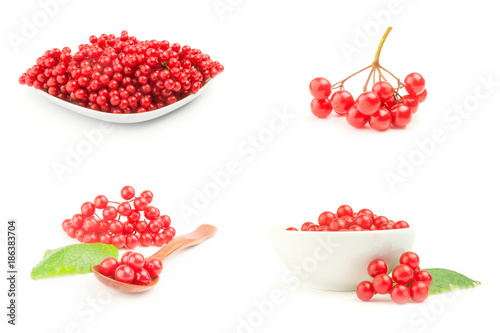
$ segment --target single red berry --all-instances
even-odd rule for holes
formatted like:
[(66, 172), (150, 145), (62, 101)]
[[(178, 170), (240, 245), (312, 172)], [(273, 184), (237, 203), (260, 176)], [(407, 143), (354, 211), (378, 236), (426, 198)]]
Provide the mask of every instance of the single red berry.
[(356, 225), (358, 225), (364, 229), (368, 230), (369, 229), (370, 229), (373, 223), (373, 222), (372, 218), (368, 215), (359, 215), (359, 214), (355, 217), (354, 221)]
[(331, 101), (332, 107), (335, 112), (340, 115), (344, 115), (354, 104), (355, 103), (353, 97), (348, 91), (344, 90), (340, 90), (335, 92), (332, 96)]
[(353, 225), (347, 228), (349, 229), (347, 230), (352, 231), (363, 231), (366, 230), (361, 227), (357, 225)]
[(162, 215), (161, 217), (160, 215), (160, 221), (161, 219), (163, 228), (166, 228), (170, 227), (171, 223), (171, 221), (170, 217), (166, 215)]
[(400, 264), (405, 264), (409, 266), (414, 270), (419, 266), (420, 260), (419, 262), (419, 257), (416, 253), (408, 251), (408, 252), (403, 253), (400, 258)]
[(82, 204), (81, 208), (81, 212), (83, 216), (88, 217), (94, 215), (95, 211), (95, 208), (94, 204), (90, 202), (85, 202), (87, 203)]
[(136, 197), (133, 202), (134, 208), (139, 211), (144, 211), (148, 206), (147, 200), (143, 197)]
[(115, 276), (115, 280), (116, 280), (123, 283), (132, 283), (135, 277), (135, 272), (130, 266), (123, 264), (116, 268), (114, 276)]
[(338, 217), (349, 216), (353, 217), (353, 211), (351, 207), (347, 205), (341, 205), (337, 210), (337, 215)]
[(380, 99), (381, 102), (383, 103), (392, 98), (394, 93), (394, 89), (393, 89), (392, 85), (385, 81), (379, 81), (372, 87), (372, 91), (377, 94)]
[(293, 227), (289, 227), (285, 230), (290, 231), (297, 231), (299, 230)]
[(341, 218), (334, 218), (330, 224), (329, 225), (329, 230), (332, 231), (337, 231), (348, 228), (348, 226), (345, 220)]
[(66, 233), (68, 226), (72, 225), (71, 224), (71, 219), (65, 219), (62, 224), (62, 228)]
[(97, 237), (95, 233), (91, 232), (84, 234), (82, 241), (84, 242), (82, 243), (96, 243), (97, 241)]
[(94, 200), (94, 204), (95, 208), (100, 209), (101, 209), (105, 208), (108, 204), (108, 199), (103, 195), (98, 195)]
[(153, 193), (150, 191), (148, 190), (146, 190), (142, 192), (140, 196), (145, 198), (149, 205), (152, 202), (153, 198)]
[(331, 103), (329, 99), (318, 99), (316, 98), (312, 100), (311, 105), (311, 110), (314, 115), (319, 118), (325, 118), (329, 116), (330, 115), (332, 111), (332, 107)]
[(314, 225), (314, 223), (310, 222), (304, 222), (306, 223), (302, 224), (301, 229), (301, 231), (307, 231), (309, 227)]
[(167, 240), (165, 234), (161, 233), (158, 233), (153, 236), (153, 241), (154, 245), (160, 247), (166, 244)]
[(410, 296), (413, 301), (419, 303), (424, 302), (427, 298), (429, 294), (429, 288), (427, 284), (425, 282), (421, 281), (416, 281), (411, 284), (409, 289), (410, 293)]
[(125, 236), (121, 234), (117, 234), (117, 235), (112, 236), (111, 241), (112, 245), (113, 245), (118, 248), (121, 248), (125, 246), (126, 241)]
[(383, 131), (387, 130), (390, 126), (392, 122), (392, 116), (390, 112), (385, 108), (384, 107), (380, 107), (375, 113), (371, 115), (369, 121), (370, 127), (374, 129), (379, 131)]
[(390, 110), (392, 118), (392, 123), (395, 127), (399, 128), (403, 128), (405, 127), (411, 122), (412, 118), (412, 113), (410, 109), (406, 105), (402, 104), (399, 104), (395, 106)]
[(358, 97), (356, 101), (357, 108), (359, 112), (365, 115), (371, 115), (377, 111), (380, 107), (381, 103), (379, 96), (375, 93), (371, 91), (361, 93)]
[(389, 220), (384, 216), (377, 216), (373, 221), (373, 225), (378, 229), (383, 225), (388, 223)]
[(142, 268), (144, 268), (143, 267), (145, 263), (145, 259), (143, 255), (139, 253), (135, 252), (133, 252), (127, 256), (125, 262), (122, 258), (122, 263), (126, 264), (136, 271)]
[(137, 235), (133, 234), (129, 234), (125, 236), (126, 246), (129, 249), (134, 249), (139, 243), (139, 239)]
[(421, 94), (425, 89), (425, 81), (423, 77), (418, 73), (411, 73), (406, 76), (406, 77), (404, 81), (405, 88), (408, 93), (415, 96)]
[(409, 224), (407, 222), (403, 221), (399, 221), (397, 222), (393, 225), (394, 229), (398, 229), (409, 228)]
[(374, 295), (374, 289), (373, 284), (367, 281), (361, 281), (363, 282), (359, 283), (356, 289), (356, 294), (359, 299), (363, 301), (369, 301)]
[(393, 279), (396, 283), (406, 285), (413, 281), (414, 277), (414, 273), (410, 266), (404, 264), (400, 264), (395, 267), (392, 272), (392, 277)]
[(78, 229), (82, 227), (83, 225), (84, 220), (84, 216), (81, 214), (76, 214), (72, 217), (71, 222), (71, 224), (76, 228)]
[(98, 224), (97, 220), (96, 219), (92, 217), (89, 217), (85, 219), (83, 224), (83, 228), (89, 232), (93, 232), (97, 230)]
[(432, 285), (433, 281), (432, 275), (427, 271), (425, 270), (416, 270), (414, 274), (414, 280), (423, 282), (429, 287)]
[(135, 191), (133, 187), (129, 186), (124, 186), (121, 191), (121, 195), (124, 200), (128, 200), (132, 199), (135, 195)]
[(146, 285), (150, 283), (151, 281), (151, 277), (148, 271), (142, 268), (135, 272), (135, 277), (133, 283), (133, 284), (140, 285)]
[(153, 258), (146, 261), (144, 267), (149, 273), (151, 277), (158, 277), (161, 273), (163, 269), (163, 267), (162, 263), (159, 259)]
[(151, 246), (153, 242), (153, 238), (151, 234), (149, 232), (145, 232), (145, 233), (140, 234), (139, 239), (140, 246), (147, 247)]
[(100, 265), (100, 271), (103, 275), (108, 276), (112, 276), (114, 275), (116, 270), (119, 265), (118, 261), (116, 259), (112, 257), (108, 257), (108, 258), (103, 259)]
[(387, 274), (388, 269), (387, 265), (385, 261), (381, 259), (373, 259), (369, 264), (367, 270), (368, 274), (372, 277), (374, 277), (380, 274)]
[(418, 98), (417, 96), (408, 95), (404, 95), (401, 100), (401, 102), (411, 110), (412, 114), (416, 113), (418, 109), (419, 105)]
[(357, 128), (361, 128), (365, 126), (369, 119), (369, 116), (366, 115), (358, 111), (356, 105), (353, 105), (347, 112), (345, 115), (347, 122), (353, 127)]
[(111, 206), (106, 206), (103, 210), (102, 214), (104, 219), (109, 221), (114, 220), (117, 216), (117, 211), (115, 207)]
[(327, 99), (330, 95), (332, 90), (331, 89), (331, 85), (330, 83), (327, 79), (320, 77), (313, 79), (310, 83), (309, 87), (311, 95), (315, 98), (320, 99)]
[[(148, 206), (144, 211), (144, 217), (149, 220), (153, 220), (157, 219), (160, 215), (160, 212), (158, 208), (152, 206)], [(145, 199), (146, 201), (147, 203), (147, 199)]]
[(422, 93), (418, 94), (417, 97), (418, 103), (422, 103), (426, 100), (427, 96), (427, 90), (425, 89)]
[(375, 292), (379, 294), (385, 294), (389, 293), (392, 289), (393, 285), (393, 281), (391, 277), (386, 274), (380, 274), (376, 276), (375, 275), (373, 282), (372, 282), (374, 289)]
[(329, 226), (330, 224), (337, 216), (333, 213), (329, 211), (324, 211), (326, 212), (321, 213), (318, 218), (318, 224), (321, 226)]
[(124, 203), (120, 203), (117, 208), (118, 214), (120, 214), (122, 216), (129, 216), (132, 212), (132, 210), (131, 205), (127, 202), (122, 202)]
[(358, 211), (358, 215), (366, 215), (370, 216), (372, 220), (374, 219), (374, 215), (372, 211), (369, 209), (362, 209)]
[(403, 304), (407, 303), (410, 298), (410, 293), (409, 289), (405, 285), (397, 284), (392, 288), (392, 290), (390, 294), (393, 301), (398, 304)]

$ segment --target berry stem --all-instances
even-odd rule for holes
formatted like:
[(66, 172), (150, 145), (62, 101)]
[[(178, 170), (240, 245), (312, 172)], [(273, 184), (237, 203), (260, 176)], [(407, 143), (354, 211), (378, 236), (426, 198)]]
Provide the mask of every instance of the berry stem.
[(388, 36), (392, 29), (392, 27), (388, 27), (381, 40), (378, 47), (373, 63), (373, 66), (378, 67), (380, 66), (379, 63), (380, 54), (384, 44)]
[(346, 78), (336, 83), (332, 86), (332, 89), (338, 88), (343, 89), (343, 85), (345, 81), (346, 81), (352, 77), (370, 68), (372, 68), (372, 65), (370, 65), (352, 74)]

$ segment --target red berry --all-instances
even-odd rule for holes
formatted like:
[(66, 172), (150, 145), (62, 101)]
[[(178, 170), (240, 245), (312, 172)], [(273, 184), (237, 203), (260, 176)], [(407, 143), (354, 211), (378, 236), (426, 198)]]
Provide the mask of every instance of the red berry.
[(126, 264), (136, 271), (142, 268), (144, 268), (143, 267), (145, 263), (145, 259), (143, 255), (139, 253), (135, 252), (132, 252), (131, 254), (126, 257), (126, 261), (125, 262), (122, 258), (122, 263)]
[(121, 195), (124, 200), (128, 200), (132, 199), (135, 195), (135, 191), (133, 187), (129, 186), (124, 186), (121, 191)]
[(82, 227), (83, 225), (84, 220), (84, 216), (81, 214), (76, 214), (72, 217), (71, 222), (71, 224), (76, 228), (78, 229)]
[(132, 212), (132, 210), (131, 205), (127, 202), (122, 202), (124, 203), (120, 203), (117, 208), (118, 214), (120, 214), (122, 216), (129, 216)]
[(116, 268), (114, 276), (115, 276), (115, 280), (116, 280), (123, 283), (131, 283), (133, 282), (135, 277), (135, 273), (133, 269), (130, 266), (122, 264)]
[(361, 128), (365, 126), (369, 119), (369, 116), (366, 115), (358, 111), (356, 105), (353, 105), (347, 112), (345, 115), (346, 117), (347, 122), (352, 126), (356, 128)]
[(393, 225), (394, 229), (396, 229), (409, 228), (409, 224), (407, 222), (403, 221), (399, 221), (397, 222)]
[(354, 220), (355, 224), (358, 225), (364, 229), (370, 229), (373, 223), (372, 218), (368, 215), (360, 215), (358, 214)]
[(387, 265), (385, 261), (381, 259), (373, 259), (369, 264), (367, 269), (368, 273), (371, 277), (374, 277), (381, 274), (386, 274), (388, 270), (388, 269)]
[(419, 257), (416, 253), (408, 251), (408, 252), (403, 253), (400, 258), (400, 264), (404, 264), (409, 266), (414, 270), (419, 266), (420, 260), (419, 262)]
[(373, 224), (378, 230), (382, 225), (387, 224), (388, 224), (389, 220), (384, 216), (378, 216), (373, 220)]
[(285, 230), (292, 231), (299, 231), (295, 228), (293, 227), (289, 227)]
[(409, 289), (410, 293), (410, 296), (413, 301), (419, 303), (424, 302), (427, 298), (429, 294), (429, 288), (428, 286), (425, 282), (421, 281), (415, 281), (415, 282), (411, 284)]
[(393, 97), (394, 91), (393, 87), (388, 82), (384, 81), (379, 81), (372, 87), (372, 91), (376, 93), (380, 99), (381, 102), (383, 103)]
[(341, 205), (337, 210), (337, 215), (338, 217), (347, 216), (353, 216), (353, 211), (351, 207), (347, 205)]
[(414, 274), (414, 280), (423, 282), (429, 287), (432, 285), (433, 281), (433, 279), (431, 275), (428, 271), (424, 270), (416, 270)]
[(149, 205), (152, 202), (153, 198), (153, 193), (150, 191), (148, 190), (146, 190), (142, 192), (140, 196), (145, 198)]
[(329, 211), (324, 211), (326, 212), (321, 213), (319, 217), (318, 218), (318, 224), (321, 226), (329, 226), (330, 224), (337, 216), (333, 213)]
[(133, 234), (129, 234), (125, 236), (126, 247), (129, 249), (134, 249), (139, 243), (139, 239), (137, 235)]
[(414, 277), (414, 273), (410, 266), (404, 264), (400, 264), (395, 267), (392, 272), (392, 277), (393, 279), (396, 283), (406, 285), (413, 281)]
[(392, 122), (392, 116), (390, 112), (386, 109), (384, 107), (380, 107), (375, 113), (371, 115), (369, 121), (370, 127), (374, 129), (379, 131), (383, 131), (387, 130), (390, 126)]
[(125, 236), (121, 234), (117, 234), (119, 235), (114, 235), (111, 239), (111, 244), (118, 248), (121, 248), (125, 246), (126, 240), (125, 241)]
[(88, 217), (94, 215), (95, 211), (95, 207), (93, 203), (89, 202), (85, 202), (81, 207), (81, 212), (83, 216)]
[(407, 95), (406, 95), (402, 97), (401, 102), (411, 110), (412, 114), (416, 113), (418, 109), (419, 105), (418, 98), (417, 96)]
[(406, 77), (404, 81), (405, 88), (408, 93), (415, 96), (421, 94), (425, 89), (425, 81), (423, 77), (418, 73), (411, 73), (406, 76)]
[(153, 238), (151, 234), (148, 233), (150, 232), (147, 232), (140, 234), (139, 239), (140, 245), (144, 247), (148, 247), (152, 245), (153, 241)]
[(340, 218), (334, 218), (330, 224), (329, 226), (329, 230), (332, 231), (337, 231), (348, 228), (348, 226), (345, 220)]
[(361, 281), (363, 282), (359, 283), (356, 289), (356, 294), (359, 299), (363, 301), (369, 301), (374, 295), (374, 289), (373, 284), (367, 281)]
[(150, 283), (151, 281), (151, 277), (148, 271), (142, 268), (141, 269), (136, 271), (135, 273), (135, 277), (133, 283), (137, 285), (146, 285)]
[(352, 96), (348, 91), (344, 90), (340, 90), (335, 92), (332, 96), (331, 101), (332, 107), (335, 112), (340, 115), (344, 115), (354, 104), (354, 100)]
[(95, 218), (91, 217), (84, 219), (83, 229), (84, 228), (89, 232), (93, 232), (97, 230), (98, 224), (97, 220)]
[(395, 127), (399, 128), (403, 128), (405, 127), (411, 122), (412, 118), (412, 113), (410, 109), (406, 105), (402, 104), (399, 104), (395, 106), (390, 110), (392, 118), (392, 123)]
[(163, 269), (163, 267), (162, 263), (159, 259), (153, 258), (151, 259), (146, 260), (144, 267), (149, 273), (151, 277), (158, 277), (161, 273)]
[(369, 209), (362, 209), (358, 211), (358, 215), (366, 215), (370, 216), (373, 221), (374, 216), (373, 212)]
[(133, 202), (134, 208), (139, 211), (144, 211), (148, 206), (147, 200), (143, 197), (136, 197)]
[(71, 219), (67, 219), (63, 221), (62, 226), (62, 228), (66, 233), (68, 226), (71, 226)]
[(307, 231), (309, 227), (313, 226), (315, 224), (311, 222), (305, 222), (301, 227), (301, 231)]
[(393, 287), (393, 288), (391, 292), (391, 298), (395, 303), (399, 304), (403, 304), (407, 303), (410, 297), (410, 293), (409, 288), (404, 285), (398, 284)]
[(118, 261), (116, 259), (112, 257), (108, 257), (108, 258), (103, 259), (100, 265), (100, 271), (103, 275), (108, 276), (112, 276), (114, 275), (116, 270), (119, 265)]
[(331, 113), (332, 111), (332, 107), (331, 103), (329, 99), (318, 99), (316, 98), (312, 100), (311, 105), (311, 110), (313, 114), (319, 118), (324, 118), (328, 117)]
[(103, 195), (98, 195), (94, 200), (94, 204), (95, 208), (100, 209), (102, 209), (106, 207), (108, 203), (108, 199)]
[(423, 92), (417, 95), (417, 97), (418, 103), (422, 103), (426, 100), (427, 96), (427, 90), (424, 90)]
[(315, 98), (320, 99), (326, 99), (330, 96), (331, 92), (331, 85), (330, 83), (327, 79), (320, 77), (313, 79), (310, 83), (309, 87), (311, 95)]
[(372, 283), (374, 288), (374, 291), (379, 294), (385, 294), (389, 293), (392, 289), (393, 285), (393, 281), (391, 277), (386, 274), (380, 274), (376, 276), (375, 277)]
[(366, 91), (368, 92), (364, 92), (357, 98), (356, 103), (357, 108), (359, 112), (365, 115), (371, 115), (377, 111), (380, 107), (381, 103), (379, 96), (375, 93), (371, 91)]

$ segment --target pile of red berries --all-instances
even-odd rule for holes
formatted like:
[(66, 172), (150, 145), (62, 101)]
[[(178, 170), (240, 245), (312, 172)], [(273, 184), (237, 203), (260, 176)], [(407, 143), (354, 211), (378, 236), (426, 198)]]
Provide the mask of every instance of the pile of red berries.
[[(424, 102), (427, 96), (424, 78), (418, 73), (407, 74), (403, 84), (396, 76), (380, 65), (379, 58), (384, 43), (392, 28), (389, 27), (381, 40), (373, 63), (333, 85), (326, 79), (321, 77), (313, 79), (309, 86), (310, 92), (314, 98), (311, 103), (311, 109), (313, 114), (320, 118), (326, 118), (334, 111), (340, 115), (345, 115), (347, 122), (355, 128), (362, 128), (368, 122), (373, 129), (381, 131), (387, 130), (391, 125), (396, 128), (404, 128), (411, 122), (413, 114), (418, 110), (420, 103)], [(369, 75), (363, 88), (363, 92), (354, 100), (353, 96), (344, 87), (344, 83), (352, 77), (368, 69), (370, 70)], [(384, 72), (396, 80), (397, 86), (393, 87), (384, 76)], [(372, 91), (366, 91), (371, 78), (373, 82)], [(401, 96), (400, 91), (404, 87), (407, 93)], [(375, 80), (378, 73), (378, 81)], [(340, 89), (333, 93), (334, 89)]]
[(382, 259), (376, 259), (370, 262), (367, 269), (369, 275), (374, 278), (372, 282), (367, 281), (363, 281), (357, 286), (356, 293), (359, 299), (363, 301), (368, 301), (376, 294), (386, 294), (390, 293), (391, 299), (398, 304), (403, 304), (408, 302), (410, 298), (415, 302), (421, 302), (425, 301), (429, 294), (429, 287), (432, 285), (433, 279), (430, 273), (425, 270), (420, 270), (419, 263), (420, 265), (419, 256), (413, 252), (404, 252), (400, 258), (400, 265), (397, 265), (392, 272), (392, 277), (387, 275), (388, 269), (387, 264)]
[(90, 36), (89, 40), (90, 44), (81, 44), (72, 56), (70, 47), (65, 47), (61, 50), (56, 48), (45, 52), (43, 56), (38, 58), (35, 65), (28, 69), (19, 79), (19, 83), (35, 87), (61, 99), (94, 110), (122, 114), (147, 112), (161, 108), (196, 93), (212, 78), (223, 72), (224, 68), (219, 62), (211, 60), (209, 55), (187, 45), (181, 47), (178, 43), (171, 44), (165, 40), (161, 41), (153, 40), (140, 41), (135, 37), (129, 36), (127, 31), (122, 31), (120, 36), (103, 34), (99, 37)]
[(142, 254), (130, 251), (124, 254), (121, 259), (121, 263), (112, 257), (106, 258), (100, 263), (100, 271), (104, 276), (112, 277), (117, 281), (125, 283), (140, 285), (146, 285), (150, 283), (152, 278), (158, 277), (161, 273), (163, 269), (162, 261), (154, 258), (146, 260)]
[[(122, 202), (111, 202), (103, 195), (98, 195), (93, 202), (86, 202), (81, 205), (81, 213), (75, 214), (71, 219), (63, 220), (62, 229), (72, 238), (76, 238), (79, 242), (88, 243), (99, 242), (105, 244), (111, 244), (119, 248), (125, 247), (131, 249), (140, 245), (146, 247), (153, 245), (162, 246), (172, 240), (176, 233), (174, 228), (170, 226), (171, 222), (170, 217), (166, 215), (160, 215), (160, 209), (150, 205), (153, 199), (153, 192), (146, 190), (136, 197), (134, 188), (130, 186), (124, 186), (121, 191)], [(102, 218), (96, 213), (101, 210)], [(111, 203), (117, 204), (116, 208)], [(119, 221), (123, 217), (125, 221)]]
[[(302, 224), (301, 231), (317, 231), (321, 232), (326, 231), (361, 231), (380, 230), (399, 229), (408, 228), (409, 224), (404, 221), (395, 222), (384, 216), (375, 215), (370, 209), (362, 209), (355, 213), (349, 205), (342, 205), (338, 208), (336, 214), (330, 211), (326, 211), (320, 214), (318, 218), (318, 224), (314, 224), (313, 222), (306, 222)], [(298, 231), (295, 227), (290, 227), (285, 230)]]
[(328, 80), (324, 78), (316, 78), (311, 81), (310, 86), (310, 92), (314, 98), (311, 103), (311, 109), (313, 114), (320, 118), (326, 118), (333, 111), (340, 115), (345, 115), (347, 122), (352, 126), (356, 128), (363, 128), (367, 122), (375, 130), (383, 131), (389, 128), (391, 125), (397, 128), (403, 128), (407, 126), (412, 119), (412, 115), (418, 110), (420, 103), (424, 102), (427, 96), (427, 92), (425, 89), (425, 79), (418, 73), (412, 73), (407, 75), (404, 81), (404, 87), (409, 94), (401, 96), (387, 81), (379, 81), (373, 85), (372, 90), (361, 93), (355, 101), (353, 97), (347, 90), (338, 90), (332, 94), (332, 86)]

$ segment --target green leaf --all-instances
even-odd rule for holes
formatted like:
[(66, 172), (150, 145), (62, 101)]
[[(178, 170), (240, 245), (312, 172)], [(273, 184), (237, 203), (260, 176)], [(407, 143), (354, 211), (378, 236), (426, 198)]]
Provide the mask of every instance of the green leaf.
[(445, 269), (435, 268), (430, 269), (424, 269), (432, 275), (433, 282), (429, 290), (430, 295), (443, 293), (451, 291), (455, 289), (462, 289), (473, 288), (481, 284), (481, 282), (473, 280), (461, 274), (451, 270)]
[(92, 244), (76, 244), (51, 250), (45, 251), (43, 258), (31, 271), (31, 279), (39, 279), (59, 275), (71, 273), (90, 273), (93, 266), (100, 263), (104, 258), (111, 257), (118, 259), (118, 251), (116, 247), (112, 245), (108, 245), (100, 243), (94, 243)]

